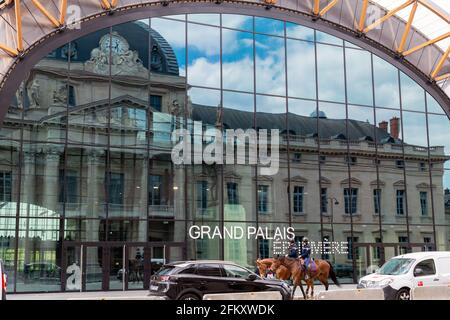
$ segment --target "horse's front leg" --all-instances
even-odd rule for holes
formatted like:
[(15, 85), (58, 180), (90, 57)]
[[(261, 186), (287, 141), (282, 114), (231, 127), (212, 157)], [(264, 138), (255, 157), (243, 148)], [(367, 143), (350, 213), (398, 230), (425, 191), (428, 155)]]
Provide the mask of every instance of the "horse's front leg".
[(314, 281), (312, 280), (310, 284), (311, 290), (311, 298), (315, 297), (314, 296)]
[(291, 300), (295, 299), (294, 298), (295, 292), (297, 287), (294, 283), (294, 285), (292, 293)]

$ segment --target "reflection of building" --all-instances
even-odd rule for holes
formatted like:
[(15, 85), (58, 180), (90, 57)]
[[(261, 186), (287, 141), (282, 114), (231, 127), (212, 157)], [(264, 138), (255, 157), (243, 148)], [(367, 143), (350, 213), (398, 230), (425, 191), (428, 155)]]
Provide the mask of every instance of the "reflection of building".
[[(272, 256), (272, 239), (213, 239), (191, 240), (188, 235), (189, 226), (198, 225), (210, 228), (228, 226), (268, 228), (270, 235), (276, 227), (294, 226), (298, 239), (346, 241), (356, 246), (347, 254), (330, 257), (342, 279), (352, 281), (394, 254), (405, 251), (437, 249), (448, 250), (450, 216), (447, 211), (444, 179), (448, 148), (437, 136), (448, 133), (448, 121), (434, 99), (403, 73), (385, 61), (329, 35), (303, 27), (314, 36), (310, 39), (292, 32), (286, 50), (288, 60), (309, 61), (303, 68), (313, 67), (312, 73), (287, 70), (288, 88), (271, 91), (280, 81), (270, 84), (284, 70), (284, 48), (281, 59), (279, 47), (285, 39), (269, 29), (252, 35), (258, 19), (239, 17), (241, 22), (248, 18), (253, 23), (221, 29), (227, 38), (234, 31), (239, 50), (230, 55), (211, 34), (221, 34), (213, 22), (215, 16), (191, 15), (190, 19), (199, 23), (187, 23), (178, 17), (160, 18), (128, 23), (92, 33), (54, 50), (33, 67), (28, 77), (17, 90), (0, 131), (0, 196), (4, 202), (0, 209), (0, 257), (11, 264), (15, 291), (68, 290), (66, 269), (70, 265), (84, 262), (87, 275), (83, 282), (83, 290), (122, 289), (123, 267), (135, 270), (135, 282), (127, 282), (128, 288), (143, 288), (150, 273), (163, 262), (182, 259), (229, 259), (250, 267), (258, 256)], [(211, 165), (176, 165), (171, 162), (172, 130), (184, 128), (193, 130), (194, 121), (201, 121), (204, 128), (241, 129), (280, 129), (280, 170), (275, 176), (259, 176), (254, 166), (239, 164)], [(31, 284), (23, 279), (24, 264), (46, 262), (62, 267), (61, 279), (45, 280), (45, 274)], [(339, 58), (322, 75), (319, 60), (334, 51), (349, 54), (348, 73), (362, 78), (338, 84)], [(314, 72), (318, 75), (319, 93), (327, 96), (316, 103), (316, 94), (304, 91), (298, 83), (311, 85)], [(353, 85), (368, 80), (370, 84), (369, 100)], [(245, 65), (235, 62), (239, 58), (252, 67), (250, 75), (234, 76)], [(254, 37), (264, 44), (262, 53), (247, 44)], [(427, 115), (420, 98), (437, 107)], [(385, 99), (386, 90), (393, 96), (402, 94), (404, 105), (394, 99)], [(317, 43), (318, 56), (309, 55), (314, 39)], [(200, 34), (206, 37), (187, 37), (179, 30)], [(355, 93), (346, 101), (341, 99), (344, 91)], [(429, 135), (425, 124), (439, 128)], [(381, 84), (371, 83), (372, 79), (382, 78)], [(202, 144), (198, 137), (193, 137), (194, 144)], [(367, 64), (371, 59), (374, 66), (368, 71)]]

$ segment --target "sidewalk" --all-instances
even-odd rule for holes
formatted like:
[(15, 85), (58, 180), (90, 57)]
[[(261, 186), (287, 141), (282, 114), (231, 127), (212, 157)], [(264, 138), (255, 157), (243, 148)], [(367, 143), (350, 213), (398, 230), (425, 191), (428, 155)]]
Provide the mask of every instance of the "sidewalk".
[[(7, 300), (162, 300), (162, 298), (158, 296), (150, 295), (147, 290), (132, 290), (128, 291), (118, 291), (84, 292), (71, 292), (49, 293), (34, 293), (12, 294), (7, 295)], [(321, 291), (325, 290), (324, 285), (315, 285), (314, 287), (316, 296)], [(343, 284), (341, 288), (344, 289), (356, 289), (356, 284)], [(295, 293), (295, 297), (302, 298), (301, 290), (297, 288)], [(330, 285), (329, 290), (338, 290), (339, 288), (334, 285)], [(304, 290), (306, 290), (306, 286), (304, 286)]]

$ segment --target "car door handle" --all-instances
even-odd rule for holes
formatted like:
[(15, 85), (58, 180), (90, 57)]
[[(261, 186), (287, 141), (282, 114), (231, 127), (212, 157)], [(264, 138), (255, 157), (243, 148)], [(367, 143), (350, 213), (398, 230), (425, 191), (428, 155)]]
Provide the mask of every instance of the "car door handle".
[(434, 278), (433, 281), (439, 281), (439, 278)]

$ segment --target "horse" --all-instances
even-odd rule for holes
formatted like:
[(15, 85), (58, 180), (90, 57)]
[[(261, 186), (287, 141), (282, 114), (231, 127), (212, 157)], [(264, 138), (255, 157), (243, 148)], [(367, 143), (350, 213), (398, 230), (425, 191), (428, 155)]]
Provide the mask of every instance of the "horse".
[[(267, 270), (271, 267), (275, 259), (273, 258), (267, 258), (265, 259), (257, 259), (256, 262), (257, 267), (261, 278), (265, 278), (267, 274)], [(275, 272), (276, 278), (282, 280), (286, 280), (290, 279), (291, 275), (290, 271), (285, 267), (283, 266), (279, 266)]]
[[(326, 290), (328, 291), (329, 284), (328, 281), (328, 277), (330, 277), (336, 285), (340, 287), (339, 283), (331, 263), (325, 260), (317, 259), (313, 261), (316, 265), (316, 272), (310, 272), (310, 276), (306, 281), (305, 277), (306, 273), (303, 268), (301, 264), (300, 260), (291, 258), (283, 257), (279, 258), (275, 258), (270, 268), (274, 273), (279, 268), (284, 266), (290, 271), (294, 286), (292, 294), (292, 300), (294, 296), (297, 286), (300, 286), (304, 299), (307, 299), (308, 293), (311, 287), (311, 297), (315, 296), (314, 295), (314, 280), (317, 279), (324, 285)], [(306, 282), (307, 286), (306, 295), (303, 289), (302, 280)]]

